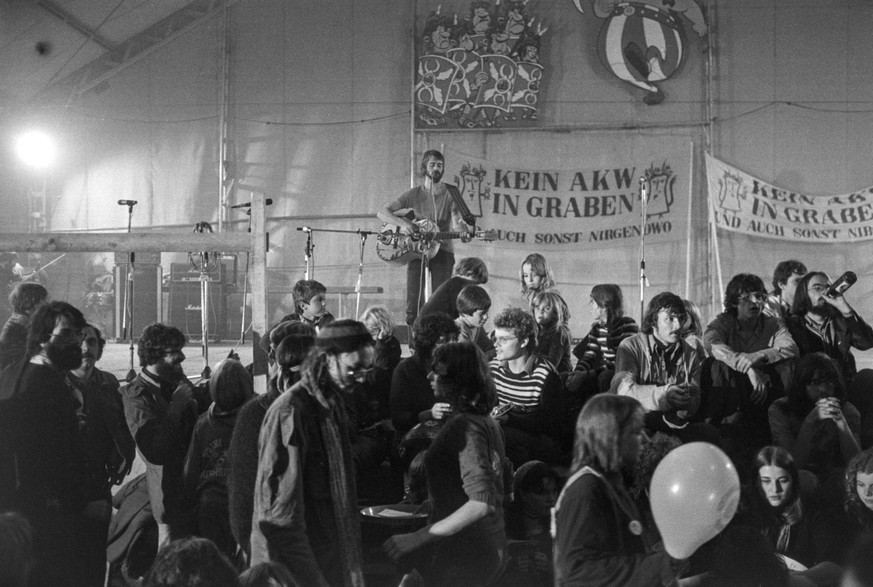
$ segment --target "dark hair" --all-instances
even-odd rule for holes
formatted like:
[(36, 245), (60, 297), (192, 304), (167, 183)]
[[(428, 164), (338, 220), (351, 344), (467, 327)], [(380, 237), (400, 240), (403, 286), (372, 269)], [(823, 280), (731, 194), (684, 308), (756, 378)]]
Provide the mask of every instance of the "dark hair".
[(479, 284), (486, 284), (489, 278), (489, 273), (487, 267), (482, 259), (474, 257), (467, 257), (460, 260), (456, 265), (454, 269), (454, 275), (464, 277), (475, 281)]
[(98, 341), (98, 345), (101, 355), (103, 351), (107, 342), (103, 335), (102, 331), (98, 327), (91, 323), (86, 323), (85, 327), (93, 329), (93, 330)]
[(29, 578), (33, 560), (33, 529), (25, 516), (17, 512), (5, 512), (0, 514), (0, 585), (11, 587), (24, 587), (29, 584)]
[(295, 383), (300, 379), (300, 374), (301, 366), (307, 356), (311, 350), (315, 343), (315, 336), (303, 334), (290, 334), (283, 339), (276, 348), (275, 355), (275, 359), (279, 369), (277, 376), (286, 387)]
[(498, 313), (493, 319), (493, 324), (495, 328), (510, 330), (520, 341), (525, 339), (529, 340), (524, 350), (529, 354), (536, 352), (538, 327), (534, 318), (530, 313), (519, 308), (510, 306)]
[(644, 497), (651, 484), (651, 480), (658, 465), (668, 453), (682, 444), (677, 437), (660, 432), (656, 432), (643, 446), (638, 460), (633, 466), (633, 482), (629, 489), (630, 493), (637, 499)]
[(296, 321), (286, 321), (275, 326), (270, 332), (270, 344), (274, 350), (283, 339), (292, 334), (296, 334), (316, 337), (316, 331), (314, 327), (308, 323)]
[(817, 372), (829, 380), (834, 381), (835, 386), (832, 396), (844, 403), (846, 399), (846, 390), (839, 365), (829, 356), (821, 352), (804, 354), (796, 363), (787, 392), (789, 406), (794, 413), (801, 418), (805, 418), (815, 406), (815, 400), (811, 400), (807, 394), (807, 385)]
[(461, 412), (469, 412), (486, 415), (497, 403), (496, 389), (487, 363), (481, 350), (472, 342), (453, 342), (441, 346), (434, 351), (432, 370), (439, 375), (439, 382), (446, 384), (445, 395), (449, 402)]
[(607, 312), (607, 325), (611, 324), (614, 320), (624, 315), (623, 300), (623, 294), (620, 286), (613, 284), (598, 284), (592, 288), (590, 296), (599, 306), (605, 308)]
[(300, 312), (300, 303), (309, 303), (312, 298), (318, 294), (325, 294), (327, 290), (325, 286), (319, 282), (314, 280), (298, 280), (293, 287), (292, 292), (294, 303), (294, 312)]
[(683, 299), (683, 305), (685, 309), (685, 318), (683, 326), (683, 336), (686, 337), (692, 335), (699, 337), (703, 335), (703, 327), (699, 309), (693, 301), (687, 299)]
[(809, 296), (808, 290), (811, 279), (818, 276), (822, 276), (829, 281), (828, 275), (821, 271), (812, 271), (805, 274), (798, 283), (797, 286), (791, 310), (792, 315), (803, 316), (812, 308), (812, 303)]
[(63, 317), (69, 320), (73, 328), (82, 329), (86, 324), (84, 317), (80, 311), (69, 303), (58, 301), (53, 301), (39, 306), (32, 318), (28, 334), (27, 349), (28, 357), (38, 354), (43, 344), (49, 341), (59, 319)]
[(254, 395), (252, 376), (239, 361), (232, 359), (224, 359), (216, 368), (210, 380), (209, 389), (211, 398), (221, 412), (230, 412), (238, 408)]
[(727, 313), (737, 316), (737, 307), (741, 295), (745, 293), (759, 292), (766, 293), (765, 285), (762, 279), (755, 274), (742, 273), (734, 276), (727, 285), (724, 303), (724, 308)]
[(237, 587), (239, 583), (235, 569), (219, 550), (214, 543), (207, 539), (196, 537), (189, 537), (171, 542), (159, 550), (153, 565), (143, 580), (141, 587)]
[(642, 319), (641, 332), (648, 334), (652, 334), (656, 328), (658, 315), (661, 310), (665, 310), (669, 313), (678, 316), (684, 322), (686, 315), (684, 302), (679, 296), (671, 292), (661, 292), (656, 295), (650, 300), (645, 314)]
[(275, 561), (269, 561), (260, 563), (244, 571), (239, 577), (240, 587), (296, 587), (297, 583), (294, 581), (294, 577), (286, 567), (280, 563)]
[(155, 323), (145, 327), (138, 343), (137, 353), (140, 361), (140, 366), (145, 367), (158, 363), (165, 355), (167, 348), (183, 348), (187, 341), (185, 335), (178, 329), (172, 326), (168, 326), (161, 323)]
[(854, 456), (846, 466), (845, 475), (845, 510), (850, 519), (859, 524), (868, 532), (873, 531), (873, 512), (860, 499), (857, 492), (857, 473), (873, 474), (873, 448), (867, 448)]
[[(759, 502), (766, 502), (760, 482), (760, 469), (765, 466), (778, 467), (786, 471), (791, 479), (791, 491), (787, 498), (787, 502), (780, 506), (780, 511), (786, 511), (792, 509), (798, 509), (800, 500), (799, 473), (796, 465), (790, 453), (783, 448), (775, 446), (764, 446), (757, 454), (754, 460), (754, 467), (757, 490), (755, 494)], [(767, 502), (767, 507), (772, 508)]]
[(778, 296), (782, 293), (780, 283), (785, 282), (794, 274), (805, 275), (808, 271), (807, 267), (802, 262), (795, 260), (788, 260), (778, 263), (774, 271), (772, 281), (773, 289), (773, 293)]
[(421, 176), (426, 175), (427, 168), (427, 164), (431, 158), (445, 163), (445, 157), (440, 151), (436, 150), (428, 150), (423, 153), (420, 163), (419, 170)]
[(29, 315), (36, 307), (47, 299), (48, 293), (45, 287), (41, 284), (30, 282), (21, 282), (16, 284), (10, 293), (8, 298), (9, 304), (14, 312), (21, 314)]
[(574, 473), (585, 466), (594, 465), (609, 473), (620, 472), (622, 464), (621, 447), (624, 436), (637, 417), (641, 422), (644, 416), (644, 408), (635, 398), (609, 393), (600, 393), (589, 399), (580, 412), (576, 422), (573, 458), (571, 472)]
[(485, 289), (478, 285), (466, 285), (459, 293), (456, 300), (456, 306), (459, 314), (469, 315), (479, 310), (488, 311), (491, 306), (491, 298)]
[(425, 357), (429, 357), (439, 340), (444, 337), (456, 339), (459, 333), (459, 328), (452, 318), (447, 314), (443, 312), (435, 312), (435, 313), (417, 317), (413, 325), (413, 338), (416, 354), (420, 353)]
[(553, 479), (557, 488), (560, 484), (561, 478), (557, 471), (550, 466), (543, 462), (534, 460), (524, 463), (516, 470), (514, 488), (516, 493), (521, 492), (535, 492), (543, 490), (544, 486), (543, 481), (548, 478)]

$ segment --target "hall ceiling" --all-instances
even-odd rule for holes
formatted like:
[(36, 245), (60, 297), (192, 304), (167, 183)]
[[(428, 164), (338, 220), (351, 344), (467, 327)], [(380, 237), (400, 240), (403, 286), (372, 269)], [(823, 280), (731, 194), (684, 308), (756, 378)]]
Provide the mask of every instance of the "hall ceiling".
[(13, 106), (51, 98), (69, 102), (84, 92), (100, 88), (101, 84), (135, 61), (210, 17), (234, 0), (0, 0), (0, 98), (0, 106)]

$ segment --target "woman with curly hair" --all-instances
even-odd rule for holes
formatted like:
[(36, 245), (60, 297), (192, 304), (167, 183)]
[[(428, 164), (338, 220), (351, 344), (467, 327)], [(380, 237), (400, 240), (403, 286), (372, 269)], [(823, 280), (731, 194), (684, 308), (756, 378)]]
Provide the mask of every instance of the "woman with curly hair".
[(873, 448), (868, 448), (855, 456), (847, 466), (845, 476), (845, 509), (849, 523), (856, 532), (873, 533)]
[(481, 351), (472, 343), (448, 343), (435, 351), (432, 368), (434, 384), (438, 391), (452, 406), (453, 412), (425, 455), (425, 466), (431, 503), (429, 524), (416, 532), (392, 536), (384, 545), (386, 552), (395, 559), (432, 544), (430, 561), (417, 570), (424, 575), (426, 585), (487, 585), (498, 577), (505, 563), (506, 542), (503, 508), (504, 495), (511, 485), (509, 478), (511, 470), (505, 455), (502, 430), (489, 414), (497, 402), (495, 387)]

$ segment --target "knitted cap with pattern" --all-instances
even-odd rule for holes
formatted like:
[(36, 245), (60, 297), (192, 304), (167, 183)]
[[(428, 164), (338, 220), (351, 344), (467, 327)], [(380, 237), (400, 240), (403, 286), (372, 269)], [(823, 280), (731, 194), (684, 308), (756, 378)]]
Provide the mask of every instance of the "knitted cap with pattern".
[(344, 319), (331, 322), (321, 328), (316, 338), (316, 346), (329, 352), (352, 352), (368, 344), (373, 344), (373, 338), (363, 323), (350, 319)]

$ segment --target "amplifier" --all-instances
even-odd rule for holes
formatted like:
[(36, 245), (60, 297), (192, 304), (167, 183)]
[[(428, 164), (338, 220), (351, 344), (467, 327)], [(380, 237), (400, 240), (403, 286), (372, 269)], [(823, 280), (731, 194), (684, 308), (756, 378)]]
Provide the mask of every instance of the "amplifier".
[[(140, 263), (152, 265), (161, 265), (161, 252), (134, 252), (134, 263), (136, 264)], [(115, 265), (127, 264), (129, 260), (129, 254), (124, 252), (115, 252), (114, 255)]]
[[(200, 272), (192, 268), (190, 264), (184, 263), (171, 263), (170, 281), (177, 283), (200, 283)], [(227, 264), (223, 261), (219, 264), (211, 271), (207, 272), (207, 280), (214, 283), (225, 283), (227, 276)]]
[[(168, 323), (180, 329), (190, 340), (202, 340), (203, 332), (201, 311), (202, 307), (200, 283), (171, 281), (169, 287)], [(209, 284), (208, 313), (210, 340), (217, 341), (227, 338), (227, 295), (223, 284)]]
[[(137, 339), (145, 327), (153, 323), (161, 322), (162, 307), (161, 282), (161, 266), (135, 262), (133, 278), (131, 304), (126, 308), (125, 300), (128, 290), (129, 269), (127, 264), (119, 264), (115, 266), (114, 277), (116, 307), (115, 312), (115, 336), (118, 341), (124, 340)], [(130, 312), (127, 318), (127, 333), (124, 328), (125, 323), (124, 315), (126, 309)]]

